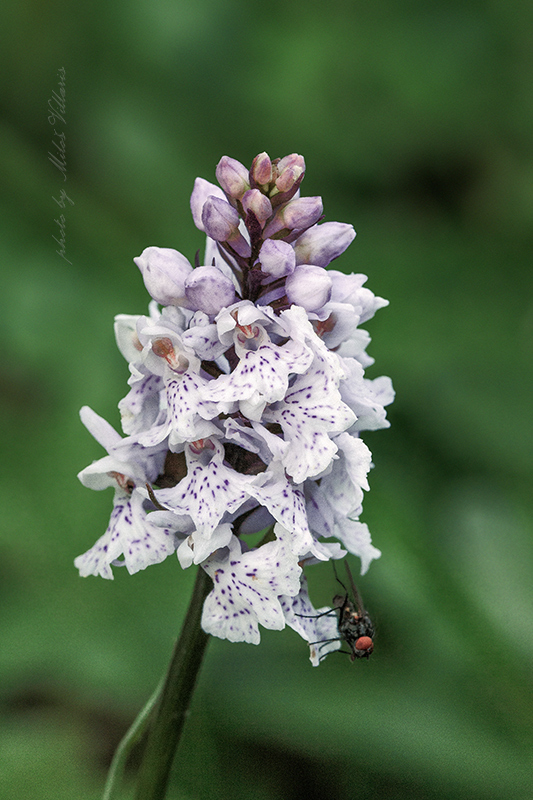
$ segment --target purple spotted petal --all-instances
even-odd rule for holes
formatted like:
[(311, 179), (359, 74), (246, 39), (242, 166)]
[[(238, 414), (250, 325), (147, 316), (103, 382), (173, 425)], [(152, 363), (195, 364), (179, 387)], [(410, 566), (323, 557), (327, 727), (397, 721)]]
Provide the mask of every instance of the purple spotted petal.
[(212, 440), (214, 452), (208, 463), (204, 463), (202, 458), (191, 454), (191, 447), (186, 447), (188, 470), (187, 475), (174, 487), (155, 491), (158, 503), (180, 515), (187, 514), (192, 518), (197, 528), (203, 535), (208, 536), (214, 531), (226, 513), (231, 513), (240, 507), (248, 497), (246, 486), (254, 477), (241, 475), (223, 463), (224, 452), (222, 446), (217, 442)]
[(296, 483), (302, 483), (305, 479), (318, 475), (328, 467), (337, 451), (337, 445), (330, 439), (330, 434), (338, 433), (349, 427), (355, 420), (355, 415), (342, 401), (334, 378), (328, 369), (326, 362), (319, 353), (314, 366), (308, 373), (297, 378), (284, 400), (265, 412), (265, 418), (270, 421), (280, 423), (286, 438), (290, 443), (283, 460), (284, 466)]
[[(279, 598), (282, 594), (292, 596), (299, 591), (301, 568), (296, 557), (288, 549), (283, 539), (279, 538), (247, 553), (241, 553), (241, 542), (234, 536), (225, 555), (213, 557), (204, 563), (203, 567), (213, 580), (214, 588), (205, 601), (202, 618), (202, 628), (208, 633), (234, 642), (241, 641), (258, 644), (260, 640), (259, 624), (266, 628), (280, 630), (285, 627), (285, 619)], [(279, 536), (285, 533), (279, 524), (276, 529)]]
[(79, 570), (81, 576), (96, 575), (109, 579), (114, 579), (110, 564), (115, 564), (121, 555), (124, 563), (130, 575), (152, 564), (161, 562), (176, 549), (177, 542), (174, 528), (170, 524), (171, 516), (165, 517), (165, 524), (160, 526), (155, 524), (143, 508), (144, 497), (140, 492), (134, 491), (131, 496), (117, 489), (112, 515), (106, 532), (89, 551), (75, 559), (75, 565)]
[(282, 597), (280, 600), (285, 618), (288, 625), (310, 644), (310, 659), (313, 666), (318, 666), (321, 660), (330, 652), (340, 649), (341, 645), (338, 630), (338, 615), (335, 609), (326, 607), (315, 609), (308, 595), (307, 580), (302, 575), (300, 592), (293, 597)]

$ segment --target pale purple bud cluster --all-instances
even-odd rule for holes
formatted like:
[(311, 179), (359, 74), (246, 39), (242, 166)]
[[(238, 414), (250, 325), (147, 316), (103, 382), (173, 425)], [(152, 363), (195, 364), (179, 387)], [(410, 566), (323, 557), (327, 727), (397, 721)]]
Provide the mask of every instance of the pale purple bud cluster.
[[(305, 162), (302, 156), (294, 154), (272, 161), (267, 153), (261, 153), (254, 159), (250, 170), (234, 159), (224, 156), (217, 165), (216, 176), (223, 190), (198, 178), (191, 198), (191, 208), (196, 225), (218, 244), (220, 254), (233, 270), (242, 288), (241, 298), (274, 303), (277, 309), (293, 304), (300, 305), (308, 311), (318, 311), (330, 301), (331, 281), (322, 271), (349, 246), (356, 234), (351, 225), (333, 222), (318, 224), (323, 214), (323, 206), (321, 197), (299, 197), (299, 188), (305, 173)], [(303, 264), (309, 268), (294, 271)]]
[[(322, 220), (322, 198), (299, 196), (306, 163), (298, 153), (274, 160), (261, 152), (248, 168), (224, 155), (215, 171), (221, 188), (198, 177), (191, 196), (192, 220), (207, 236), (204, 262), (193, 267), (185, 255), (168, 248), (148, 247), (135, 260), (152, 300), (148, 315), (118, 315), (114, 324), (118, 347), (130, 364), (130, 390), (119, 404), (125, 438), (89, 409), (83, 409), (82, 420), (109, 454), (79, 473), (83, 484), (96, 489), (115, 488), (114, 507), (107, 532), (75, 562), (81, 574), (113, 578), (112, 566), (125, 565), (131, 574), (176, 552), (181, 567), (200, 565), (215, 581), (205, 604), (201, 623), (206, 632), (234, 641), (259, 642), (259, 624), (275, 630), (289, 625), (311, 644), (311, 661), (316, 666), (327, 652), (340, 647), (337, 613), (317, 614), (309, 599), (302, 566), (351, 554), (360, 558), (362, 573), (378, 555), (366, 525), (359, 520), (372, 457), (359, 432), (388, 426), (384, 407), (394, 399), (389, 378), (366, 379), (368, 333), (359, 327), (387, 302), (364, 287), (366, 277), (326, 269), (355, 239), (352, 225)], [(257, 534), (266, 529), (266, 535), (257, 544)], [(373, 642), (367, 636), (363, 654)]]

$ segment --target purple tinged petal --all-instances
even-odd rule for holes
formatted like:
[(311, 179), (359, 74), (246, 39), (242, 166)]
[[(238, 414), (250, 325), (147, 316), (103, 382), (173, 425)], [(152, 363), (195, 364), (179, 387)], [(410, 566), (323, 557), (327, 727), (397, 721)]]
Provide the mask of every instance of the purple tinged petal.
[(178, 378), (171, 378), (167, 380), (167, 409), (169, 433), (169, 445), (171, 450), (176, 451), (176, 445), (208, 438), (208, 437), (219, 434), (217, 427), (207, 418), (216, 416), (216, 406), (208, 401), (202, 401), (200, 394), (201, 389), (206, 382), (201, 376), (193, 372), (188, 372)]
[(326, 222), (308, 229), (298, 238), (294, 244), (297, 265), (304, 264), (310, 264), (325, 267), (334, 259), (343, 253), (351, 243), (356, 235), (352, 225), (336, 222)]
[(120, 314), (115, 316), (114, 325), (115, 339), (119, 350), (126, 360), (131, 363), (137, 360), (142, 350), (142, 346), (139, 341), (136, 328), (140, 315), (130, 315)]
[(231, 280), (222, 273), (217, 267), (209, 266), (202, 266), (194, 269), (185, 282), (185, 293), (190, 307), (196, 310), (200, 310), (211, 316), (216, 315), (221, 309), (233, 304), (236, 298), (234, 285)]
[(367, 525), (357, 520), (353, 520), (345, 517), (346, 518), (338, 518), (336, 528), (335, 534), (349, 552), (360, 558), (361, 562), (361, 574), (364, 575), (367, 571), (372, 560), (379, 558), (382, 552), (371, 543), (371, 536)]
[(262, 226), (272, 214), (272, 206), (269, 199), (257, 189), (251, 189), (246, 191), (242, 198), (242, 203), (243, 207), (246, 212), (251, 211), (255, 216)]
[(286, 227), (294, 229), (299, 229), (306, 228), (315, 223), (321, 217), (323, 210), (322, 197), (316, 196), (314, 197), (307, 197), (292, 199), (282, 210), (282, 214)]
[(206, 400), (224, 404), (239, 401), (241, 413), (249, 418), (259, 421), (265, 404), (282, 400), (288, 388), (289, 374), (289, 366), (281, 356), (280, 347), (266, 343), (257, 350), (247, 350), (240, 359), (238, 365), (230, 375), (222, 375), (215, 381), (209, 382), (204, 388), (204, 396)]
[(262, 246), (259, 257), (263, 272), (274, 278), (277, 278), (289, 275), (294, 271), (295, 265), (295, 256), (293, 248), (288, 243), (277, 240), (267, 239)]
[(217, 186), (209, 182), (202, 178), (196, 178), (192, 194), (190, 200), (190, 205), (194, 223), (198, 229), (205, 232), (205, 229), (202, 220), (202, 213), (205, 202), (209, 196), (217, 197), (227, 203), (226, 198), (222, 190)]
[(275, 216), (267, 226), (264, 231), (264, 237), (266, 238), (271, 236), (285, 228), (293, 230), (305, 229), (315, 224), (321, 216), (323, 211), (322, 200), (320, 196), (311, 197), (295, 198), (279, 208)]
[(121, 423), (124, 433), (130, 435), (141, 432), (152, 427), (158, 418), (160, 411), (160, 393), (163, 386), (162, 378), (157, 375), (140, 373), (139, 379), (131, 382), (131, 388), (127, 395), (120, 401), (118, 405), (121, 416)]
[(218, 338), (217, 327), (214, 323), (210, 323), (208, 315), (203, 312), (198, 311), (194, 316), (187, 331), (183, 334), (183, 344), (192, 349), (200, 359), (210, 361), (215, 360), (222, 355), (227, 348)]
[(347, 275), (336, 270), (330, 270), (330, 274), (333, 282), (332, 297), (331, 299), (335, 302), (344, 303), (352, 305), (359, 315), (359, 325), (371, 319), (377, 310), (388, 305), (390, 301), (375, 295), (368, 289), (362, 285), (366, 282), (368, 276), (361, 274), (353, 274)]
[(170, 248), (147, 247), (139, 257), (133, 258), (134, 262), (141, 272), (146, 288), (153, 299), (165, 306), (173, 305), (186, 307), (184, 284), (186, 279), (193, 269), (187, 258), (177, 251)]
[(339, 447), (338, 457), (335, 461), (329, 474), (322, 479), (321, 486), (325, 493), (328, 501), (338, 515), (354, 518), (360, 511), (363, 499), (363, 490), (369, 491), (367, 476), (371, 466), (371, 454), (369, 449), (359, 437), (344, 432), (334, 438), (335, 444)]
[(356, 415), (356, 421), (350, 430), (351, 433), (356, 431), (373, 430), (389, 427), (390, 423), (386, 418), (385, 406), (391, 403), (394, 399), (394, 391), (390, 378), (383, 376), (371, 380), (363, 378), (364, 370), (359, 361), (354, 358), (342, 358), (347, 380), (342, 381), (339, 387), (343, 401), (347, 404)]
[(120, 434), (104, 419), (95, 412), (88, 406), (83, 406), (80, 410), (80, 419), (90, 433), (108, 452), (122, 441)]
[(329, 301), (331, 294), (332, 282), (327, 272), (321, 267), (310, 265), (302, 265), (295, 268), (294, 272), (288, 276), (285, 286), (287, 298), (290, 302), (303, 307), (307, 311), (315, 311), (319, 309)]
[(181, 567), (184, 569), (194, 564), (198, 564), (206, 559), (215, 551), (221, 548), (228, 546), (232, 538), (232, 525), (225, 523), (216, 528), (208, 539), (204, 538), (196, 531), (190, 534), (182, 543), (177, 550), (177, 554)]
[(216, 168), (216, 177), (225, 192), (234, 199), (240, 199), (246, 191), (250, 189), (249, 178), (249, 171), (239, 161), (223, 155)]
[(305, 171), (305, 163), (304, 158), (300, 155), (295, 153), (286, 156), (279, 161), (276, 166), (277, 168), (278, 176), (275, 181), (276, 187), (282, 193), (290, 190)]
[(254, 481), (248, 488), (249, 493), (257, 499), (262, 506), (267, 508), (273, 517), (290, 532), (290, 542), (289, 546), (293, 553), (299, 556), (311, 552), (320, 560), (327, 560), (327, 556), (322, 556), (315, 547), (315, 543), (309, 529), (304, 495), (301, 488), (296, 487), (287, 477), (280, 461), (273, 461), (266, 472), (259, 474)]
[(265, 152), (259, 154), (254, 158), (250, 172), (251, 176), (256, 183), (263, 186), (269, 184), (272, 179), (272, 163), (267, 153)]
[(226, 241), (238, 232), (239, 220), (238, 212), (229, 204), (225, 198), (223, 200), (217, 197), (211, 195), (206, 200), (203, 206), (202, 213), (202, 218), (203, 228), (209, 237), (217, 241)]

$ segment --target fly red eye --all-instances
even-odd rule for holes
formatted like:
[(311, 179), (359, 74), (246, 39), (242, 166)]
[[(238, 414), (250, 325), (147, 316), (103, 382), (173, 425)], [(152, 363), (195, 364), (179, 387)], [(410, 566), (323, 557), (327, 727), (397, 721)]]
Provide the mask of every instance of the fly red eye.
[(368, 651), (372, 652), (373, 648), (373, 642), (371, 638), (367, 636), (359, 637), (355, 643), (355, 649), (359, 650)]

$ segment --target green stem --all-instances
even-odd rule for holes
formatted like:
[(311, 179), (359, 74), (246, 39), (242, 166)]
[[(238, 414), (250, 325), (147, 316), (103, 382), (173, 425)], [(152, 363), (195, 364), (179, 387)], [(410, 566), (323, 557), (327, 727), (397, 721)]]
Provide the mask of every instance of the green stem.
[(141, 737), (149, 724), (151, 713), (161, 693), (164, 683), (164, 676), (160, 681), (156, 689), (126, 733), (118, 746), (111, 763), (105, 786), (102, 800), (111, 800), (115, 789), (120, 781), (123, 775), (127, 759), (134, 745)]
[(203, 569), (199, 567), (189, 607), (181, 633), (174, 650), (164, 686), (154, 713), (142, 762), (139, 771), (135, 800), (164, 800), (172, 764), (184, 724), (209, 636), (202, 629), (200, 624), (204, 600), (212, 587), (211, 581)]

